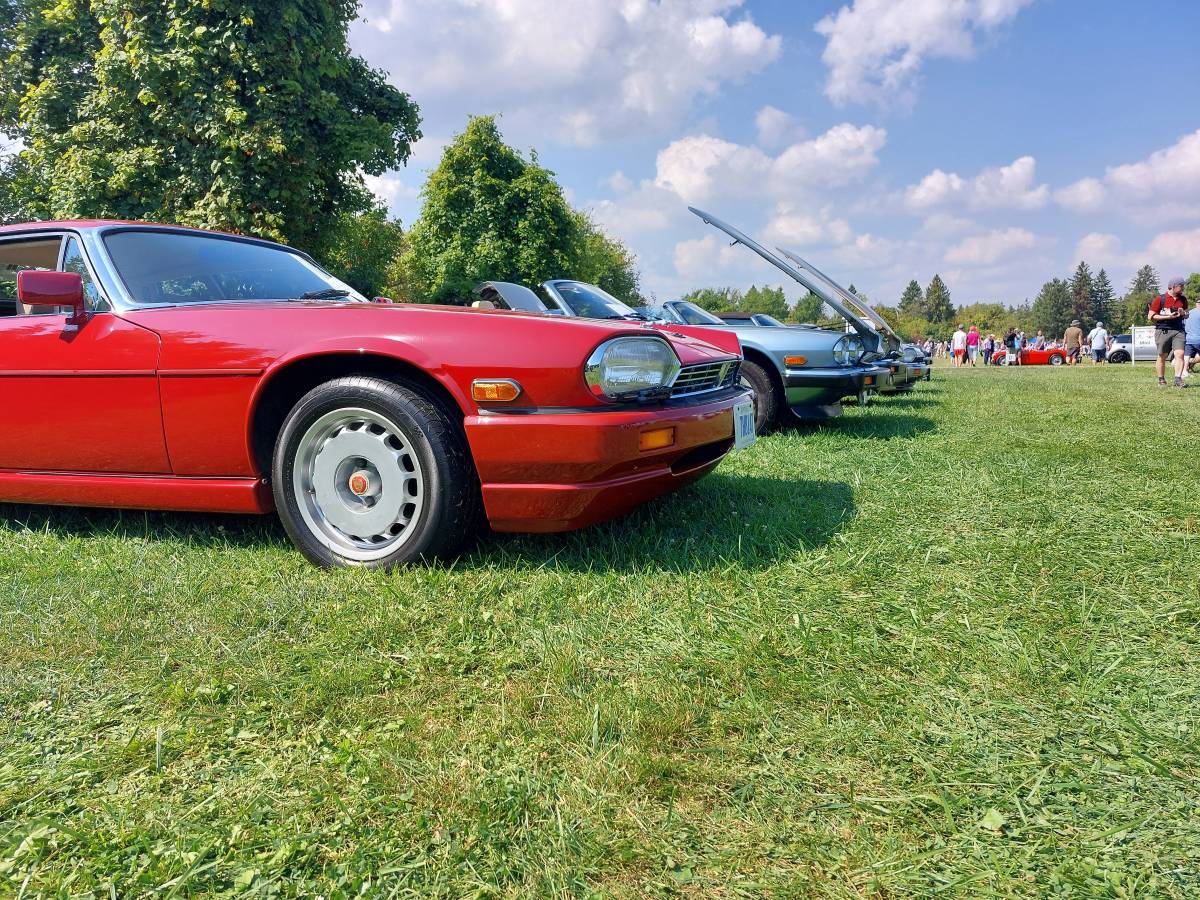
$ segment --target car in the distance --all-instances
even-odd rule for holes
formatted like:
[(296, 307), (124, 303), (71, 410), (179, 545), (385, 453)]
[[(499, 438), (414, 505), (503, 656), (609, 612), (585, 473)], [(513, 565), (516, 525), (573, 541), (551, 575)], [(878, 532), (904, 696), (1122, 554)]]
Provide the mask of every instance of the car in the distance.
[(686, 335), (631, 321), (604, 321), (443, 306), (370, 303), (299, 251), (265, 240), (170, 226), (91, 220), (0, 227), (0, 357), (5, 399), (0, 406), (0, 501), (170, 510), (278, 514), (297, 547), (316, 564), (378, 567), (455, 554), (485, 520), (497, 531), (561, 532), (610, 518), (708, 474), (732, 448), (754, 441), (752, 403), (734, 381), (740, 356), (736, 339), (724, 334)]
[[(1056, 346), (1049, 346), (1044, 348), (1023, 348), (1020, 352), (1019, 360), (1021, 365), (1042, 365), (1061, 366), (1067, 363), (1067, 351), (1063, 348)], [(991, 361), (992, 365), (1004, 365), (1007, 358), (1007, 349), (1003, 347), (993, 354)]]

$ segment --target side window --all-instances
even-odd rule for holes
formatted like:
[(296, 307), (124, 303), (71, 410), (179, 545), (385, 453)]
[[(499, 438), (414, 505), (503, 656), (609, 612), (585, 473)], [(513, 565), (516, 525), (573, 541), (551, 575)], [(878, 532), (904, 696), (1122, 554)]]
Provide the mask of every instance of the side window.
[(82, 254), (78, 238), (69, 237), (64, 255), (62, 268), (64, 272), (73, 272), (79, 274), (82, 278), (86, 307), (92, 311), (104, 311), (109, 309), (109, 305), (93, 281)]
[(10, 316), (42, 313), (42, 309), (27, 309), (18, 302), (17, 291), (17, 277), (21, 271), (34, 270), (55, 270), (62, 239), (58, 236), (0, 242), (0, 316)]

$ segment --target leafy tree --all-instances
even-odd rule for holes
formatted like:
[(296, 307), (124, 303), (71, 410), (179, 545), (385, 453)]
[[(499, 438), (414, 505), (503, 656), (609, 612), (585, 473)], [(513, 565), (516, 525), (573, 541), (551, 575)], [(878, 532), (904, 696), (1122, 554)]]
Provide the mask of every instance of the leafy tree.
[(13, 23), (0, 43), (0, 131), (23, 141), (26, 149), (0, 175), (0, 190), (25, 218), (93, 216), (162, 220), (284, 239), (320, 255), (341, 214), (368, 211), (374, 202), (359, 173), (377, 174), (405, 163), (420, 132), (418, 106), (348, 49), (347, 31), (358, 12), (355, 0), (1, 0)]
[(900, 299), (898, 311), (906, 317), (924, 317), (926, 313), (924, 295), (918, 282), (914, 279), (909, 282)]
[(1123, 303), (1124, 309), (1124, 327), (1141, 326), (1149, 324), (1148, 317), (1149, 306), (1159, 291), (1132, 291), (1125, 296)]
[(760, 289), (753, 285), (742, 298), (738, 308), (743, 312), (768, 314), (782, 321), (788, 316), (790, 309), (787, 302), (786, 295), (782, 287), (764, 287)]
[(1119, 329), (1122, 325), (1121, 321), (1123, 317), (1117, 307), (1115, 293), (1105, 269), (1102, 268), (1095, 277), (1092, 288), (1090, 314), (1086, 319), (1091, 322), (1103, 321), (1110, 330)]
[(728, 312), (737, 311), (740, 307), (742, 299), (742, 294), (739, 290), (729, 287), (722, 288), (708, 288), (695, 290), (679, 298), (694, 303), (702, 308), (711, 312)]
[(809, 323), (816, 323), (823, 318), (823, 302), (820, 297), (811, 291), (807, 291), (791, 309), (785, 321), (802, 324)]
[(369, 297), (390, 296), (394, 293), (394, 265), (402, 250), (405, 240), (399, 222), (388, 218), (385, 210), (378, 208), (362, 214), (343, 214), (339, 216), (326, 241), (326, 247), (321, 261), (331, 273)]
[(954, 325), (955, 309), (952, 303), (949, 290), (938, 274), (935, 274), (925, 292), (925, 307), (926, 317), (932, 325), (950, 326)]
[(1185, 295), (1193, 306), (1200, 301), (1200, 273), (1192, 273), (1188, 278), (1184, 286)]
[(1070, 281), (1069, 285), (1072, 297), (1072, 310), (1074, 317), (1086, 322), (1092, 311), (1092, 296), (1094, 284), (1094, 279), (1089, 266), (1085, 261), (1080, 261)]
[(1075, 316), (1074, 309), (1074, 302), (1069, 282), (1056, 278), (1044, 284), (1034, 301), (1031, 312), (1031, 328), (1044, 331), (1048, 337), (1056, 337), (1061, 335)]
[(539, 164), (535, 152), (529, 160), (504, 143), (494, 117), (471, 117), (466, 128), (447, 148), (422, 190), (425, 205), (408, 234), (408, 244), (400, 264), (410, 298), (438, 302), (462, 302), (478, 282), (493, 279), (533, 285), (558, 276), (591, 281), (620, 297), (636, 301), (638, 279), (631, 255), (624, 247), (606, 238), (588, 218), (569, 206), (551, 172)]
[(1013, 317), (1011, 311), (1001, 303), (985, 302), (977, 302), (959, 308), (956, 317), (958, 321), (968, 326), (976, 325), (981, 333), (996, 332), (1002, 329), (1007, 329)]
[(1156, 295), (1161, 292), (1159, 276), (1156, 270), (1148, 264), (1140, 267), (1132, 280), (1128, 294), (1146, 294)]

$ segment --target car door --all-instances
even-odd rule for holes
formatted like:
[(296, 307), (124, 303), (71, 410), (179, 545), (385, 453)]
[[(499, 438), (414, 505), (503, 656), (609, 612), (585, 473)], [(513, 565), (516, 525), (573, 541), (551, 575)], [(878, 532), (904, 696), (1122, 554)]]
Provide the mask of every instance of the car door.
[[(43, 233), (0, 238), (0, 403), (0, 469), (65, 472), (162, 474), (169, 471), (156, 375), (160, 341), (154, 333), (128, 322), (114, 312), (95, 278), (77, 234)], [(92, 315), (79, 326), (68, 326), (69, 309), (48, 307), (24, 307), (17, 298), (16, 275), (24, 269), (60, 269), (79, 272), (84, 281), (85, 296)]]

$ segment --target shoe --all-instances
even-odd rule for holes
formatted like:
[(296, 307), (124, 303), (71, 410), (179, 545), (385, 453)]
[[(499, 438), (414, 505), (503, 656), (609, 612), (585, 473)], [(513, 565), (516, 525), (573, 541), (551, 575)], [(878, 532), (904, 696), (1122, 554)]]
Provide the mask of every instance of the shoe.
[(1158, 386), (1166, 386), (1166, 381), (1164, 377), (1160, 377), (1157, 382)]
[(1174, 386), (1180, 388), (1184, 387), (1183, 382), (1181, 377), (1176, 376), (1174, 380)]

